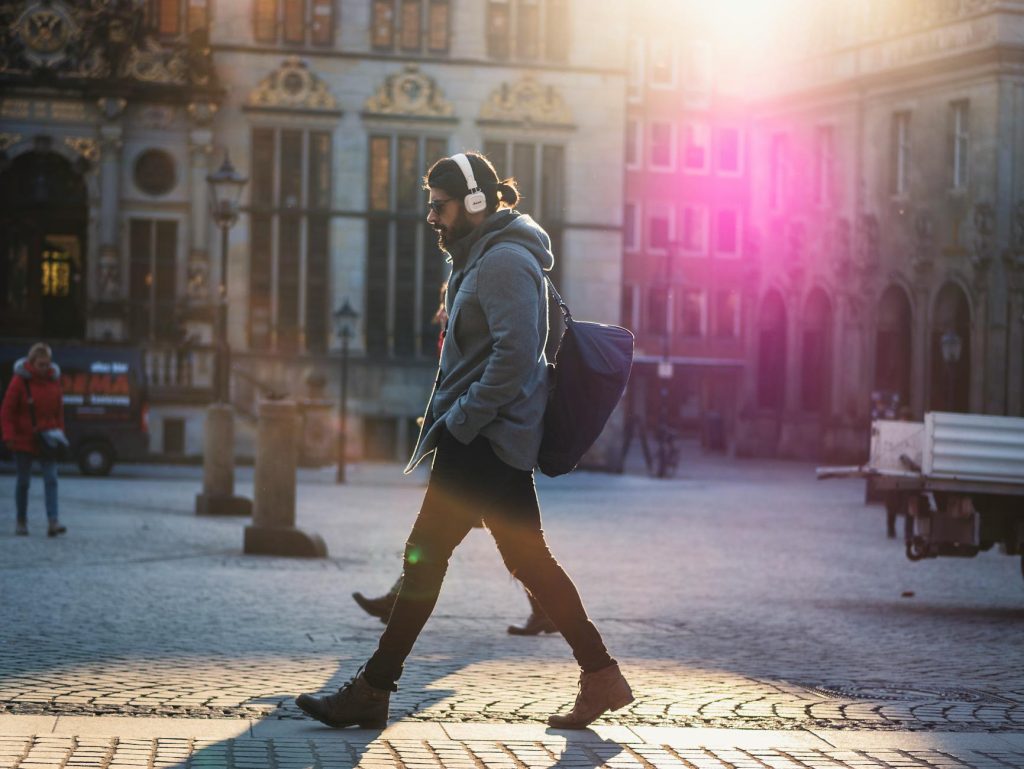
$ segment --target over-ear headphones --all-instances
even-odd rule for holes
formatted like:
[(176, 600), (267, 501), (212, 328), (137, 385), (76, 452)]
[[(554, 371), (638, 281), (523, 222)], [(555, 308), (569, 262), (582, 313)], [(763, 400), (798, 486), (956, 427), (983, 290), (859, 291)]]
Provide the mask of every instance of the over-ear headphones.
[(471, 214), (481, 213), (487, 209), (486, 195), (477, 184), (469, 158), (463, 153), (457, 153), (451, 157), (461, 170), (469, 190), (463, 201), (466, 211)]

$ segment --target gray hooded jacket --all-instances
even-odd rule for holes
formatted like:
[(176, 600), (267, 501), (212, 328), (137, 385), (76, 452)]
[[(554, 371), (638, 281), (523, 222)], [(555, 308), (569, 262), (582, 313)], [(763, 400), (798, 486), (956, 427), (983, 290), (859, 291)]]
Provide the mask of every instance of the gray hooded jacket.
[(544, 351), (548, 333), (547, 291), (543, 274), (555, 264), (549, 236), (531, 217), (500, 209), (450, 249), (453, 265), (446, 302), (449, 319), (435, 387), (429, 399), (417, 445), (407, 467), (407, 474), (436, 447), (443, 426), (464, 445), (483, 434), (500, 460), (517, 469), (532, 470), (536, 464), (543, 431), (543, 417), (549, 393), (548, 370)]

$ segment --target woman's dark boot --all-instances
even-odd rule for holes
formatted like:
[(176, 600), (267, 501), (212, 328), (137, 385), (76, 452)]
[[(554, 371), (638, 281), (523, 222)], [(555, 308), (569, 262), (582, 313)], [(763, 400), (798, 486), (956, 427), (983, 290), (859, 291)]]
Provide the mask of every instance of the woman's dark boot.
[(67, 529), (56, 520), (53, 520), (48, 523), (47, 537), (54, 537), (66, 533)]
[(29, 534), (27, 522), (18, 520), (16, 524), (16, 528), (15, 533), (18, 536), (28, 536)]
[(568, 713), (550, 716), (548, 722), (551, 727), (561, 729), (583, 729), (607, 711), (617, 710), (633, 702), (634, 696), (628, 683), (616, 663), (593, 673), (580, 673), (580, 689), (574, 706)]
[(360, 673), (334, 694), (321, 697), (309, 694), (300, 694), (295, 701), (298, 707), (306, 714), (326, 725), (336, 728), (355, 726), (370, 729), (383, 729), (387, 724), (390, 692), (371, 686)]
[(352, 593), (352, 597), (359, 606), (369, 615), (379, 618), (382, 622), (386, 623), (397, 599), (397, 592), (390, 592), (378, 598), (367, 598), (359, 591)]
[(527, 593), (531, 609), (531, 613), (523, 626), (510, 625), (507, 629), (508, 634), (523, 636), (533, 636), (542, 633), (553, 633), (558, 631), (554, 624), (537, 601), (531, 594)]

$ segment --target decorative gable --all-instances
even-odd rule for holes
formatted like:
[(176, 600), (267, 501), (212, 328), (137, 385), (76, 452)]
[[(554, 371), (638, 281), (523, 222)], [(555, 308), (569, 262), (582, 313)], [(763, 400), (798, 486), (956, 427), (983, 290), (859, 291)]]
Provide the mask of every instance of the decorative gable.
[(454, 122), (454, 107), (445, 98), (434, 80), (420, 71), (416, 64), (407, 64), (401, 72), (390, 75), (378, 89), (376, 93), (365, 102), (363, 116), (368, 117), (407, 118), (450, 121)]
[(574, 128), (570, 111), (561, 95), (555, 87), (541, 85), (532, 75), (527, 75), (514, 84), (504, 83), (492, 93), (488, 100), (482, 107), (478, 121), (481, 124), (495, 124), (524, 127), (543, 127)]
[(244, 108), (251, 111), (294, 111), (311, 112), (329, 115), (341, 115), (336, 98), (330, 93), (325, 82), (310, 70), (307, 63), (296, 57), (289, 57), (284, 60), (279, 68), (264, 78), (250, 94)]

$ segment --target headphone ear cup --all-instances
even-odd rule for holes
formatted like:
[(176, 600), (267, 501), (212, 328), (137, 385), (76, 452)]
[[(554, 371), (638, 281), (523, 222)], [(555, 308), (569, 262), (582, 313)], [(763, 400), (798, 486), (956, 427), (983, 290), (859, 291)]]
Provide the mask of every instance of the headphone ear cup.
[(464, 199), (464, 205), (467, 212), (471, 214), (475, 214), (485, 211), (487, 206), (485, 192), (478, 190), (467, 195)]

